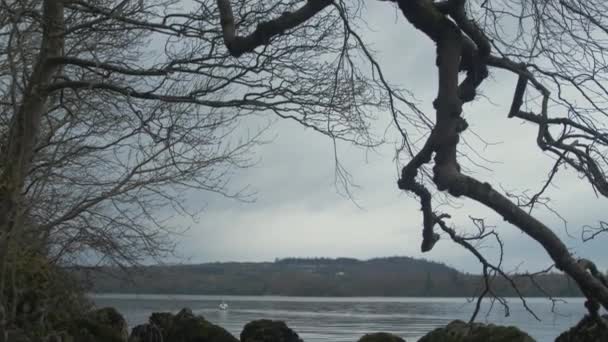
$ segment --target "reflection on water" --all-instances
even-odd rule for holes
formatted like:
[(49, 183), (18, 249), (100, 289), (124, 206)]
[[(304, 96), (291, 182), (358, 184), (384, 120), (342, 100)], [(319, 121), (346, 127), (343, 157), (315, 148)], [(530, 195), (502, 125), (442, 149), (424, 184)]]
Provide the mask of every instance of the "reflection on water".
[[(443, 325), (455, 319), (467, 320), (472, 313), (473, 304), (462, 298), (327, 298), (305, 297), (251, 296), (221, 296), (96, 294), (91, 296), (98, 306), (114, 306), (124, 314), (130, 326), (140, 324), (146, 321), (151, 312), (160, 311), (171, 311), (175, 312), (184, 307), (189, 307), (196, 313), (204, 316), (207, 320), (220, 325), (238, 337), (245, 323), (255, 319), (276, 319), (283, 320), (307, 342), (346, 341), (355, 341), (365, 333), (382, 331), (396, 334), (403, 337), (408, 341), (414, 341), (434, 328)], [(558, 303), (552, 313), (552, 303), (544, 299), (528, 299), (528, 304), (542, 320), (539, 322), (526, 312), (518, 298), (509, 299), (510, 307), (510, 315), (506, 318), (502, 309), (496, 305), (491, 312), (487, 313), (490, 303), (484, 303), (484, 310), (477, 321), (516, 326), (527, 332), (539, 342), (553, 341), (557, 335), (575, 324), (585, 312), (581, 299), (566, 299), (564, 303)], [(227, 311), (218, 310), (218, 304), (223, 300), (230, 305)]]

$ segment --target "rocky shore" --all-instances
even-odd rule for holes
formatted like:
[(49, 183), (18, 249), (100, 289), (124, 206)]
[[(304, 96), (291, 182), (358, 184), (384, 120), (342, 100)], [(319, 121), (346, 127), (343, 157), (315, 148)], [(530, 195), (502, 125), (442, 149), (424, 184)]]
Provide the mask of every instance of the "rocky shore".
[[(126, 320), (115, 308), (102, 308), (93, 311), (62, 332), (48, 339), (49, 342), (242, 342), (304, 342), (297, 333), (291, 329), (282, 321), (262, 319), (246, 323), (238, 339), (223, 328), (208, 321), (201, 315), (195, 315), (190, 309), (184, 308), (176, 314), (165, 312), (151, 314), (147, 323), (136, 326), (129, 333)], [(443, 327), (435, 329), (418, 340), (418, 342), (534, 342), (535, 340), (526, 333), (517, 328), (478, 323), (468, 324), (462, 321), (456, 320)], [(608, 332), (606, 326), (606, 315), (603, 323), (586, 317), (578, 324), (558, 337), (555, 342), (589, 342), (608, 341)], [(357, 342), (405, 342), (404, 338), (385, 332), (376, 332), (363, 335)]]

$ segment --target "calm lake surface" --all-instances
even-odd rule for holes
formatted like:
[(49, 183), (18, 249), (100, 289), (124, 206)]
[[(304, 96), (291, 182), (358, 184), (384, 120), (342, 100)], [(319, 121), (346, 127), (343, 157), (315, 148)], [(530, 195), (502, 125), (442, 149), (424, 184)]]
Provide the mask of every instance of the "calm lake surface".
[[(475, 306), (463, 298), (423, 298), (363, 297), (359, 298), (254, 296), (151, 295), (113, 294), (92, 294), (91, 297), (98, 306), (113, 306), (122, 312), (131, 327), (146, 322), (150, 313), (158, 311), (170, 311), (175, 312), (184, 307), (190, 307), (195, 314), (201, 314), (208, 320), (225, 328), (238, 338), (243, 327), (247, 322), (257, 319), (272, 319), (283, 320), (303, 338), (305, 342), (325, 342), (356, 341), (365, 333), (382, 331), (396, 334), (404, 338), (409, 342), (415, 341), (426, 333), (455, 319), (468, 320)], [(485, 302), (477, 321), (516, 326), (527, 332), (539, 342), (553, 341), (562, 332), (575, 325), (584, 313), (583, 298), (569, 298), (557, 304), (553, 311), (551, 302), (545, 299), (527, 299), (528, 304), (542, 321), (538, 321), (525, 310), (519, 299), (508, 299), (510, 306), (510, 317), (505, 317), (503, 309), (495, 304), (493, 311), (486, 313), (491, 302)], [(229, 310), (223, 311), (217, 309), (222, 300), (229, 304)]]

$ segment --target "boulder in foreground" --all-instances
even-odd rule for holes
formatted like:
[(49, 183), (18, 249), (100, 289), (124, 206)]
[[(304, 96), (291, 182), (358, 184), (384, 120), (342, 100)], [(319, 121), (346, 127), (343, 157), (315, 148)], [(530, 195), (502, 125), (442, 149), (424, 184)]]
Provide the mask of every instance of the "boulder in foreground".
[(120, 313), (114, 308), (108, 307), (95, 310), (91, 312), (84, 317), (74, 322), (73, 326), (69, 329), (74, 341), (79, 342), (127, 342), (128, 336), (128, 330), (126, 321)]
[(153, 313), (150, 318), (150, 324), (155, 326), (162, 333), (163, 341), (178, 342), (240, 342), (236, 338), (223, 328), (209, 322), (202, 316), (198, 315), (194, 315), (190, 309), (182, 309), (179, 313), (175, 315), (168, 313)]
[(357, 341), (359, 342), (404, 342), (406, 341), (402, 338), (393, 334), (389, 333), (381, 332), (376, 333), (366, 334)]
[(436, 329), (421, 338), (418, 342), (536, 342), (529, 335), (515, 327), (497, 326), (498, 325), (475, 323), (469, 324), (459, 320), (454, 320), (445, 327)]
[(556, 342), (587, 342), (608, 341), (608, 315), (602, 316), (603, 326), (589, 316), (587, 314), (576, 326), (561, 334), (556, 340)]
[(288, 327), (285, 322), (265, 319), (252, 321), (246, 324), (240, 336), (241, 342), (302, 342), (297, 333)]
[(143, 324), (136, 326), (132, 329), (131, 336), (130, 334), (128, 342), (163, 342), (164, 340), (161, 331), (157, 326), (153, 324), (147, 323), (148, 324)]

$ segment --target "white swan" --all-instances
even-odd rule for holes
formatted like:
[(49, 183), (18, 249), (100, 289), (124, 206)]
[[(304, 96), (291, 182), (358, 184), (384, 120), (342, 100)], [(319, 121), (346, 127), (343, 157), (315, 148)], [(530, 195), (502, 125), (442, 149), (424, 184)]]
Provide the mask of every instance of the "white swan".
[(218, 305), (220, 306), (218, 306), (220, 310), (227, 310), (228, 308), (228, 304), (223, 301)]

